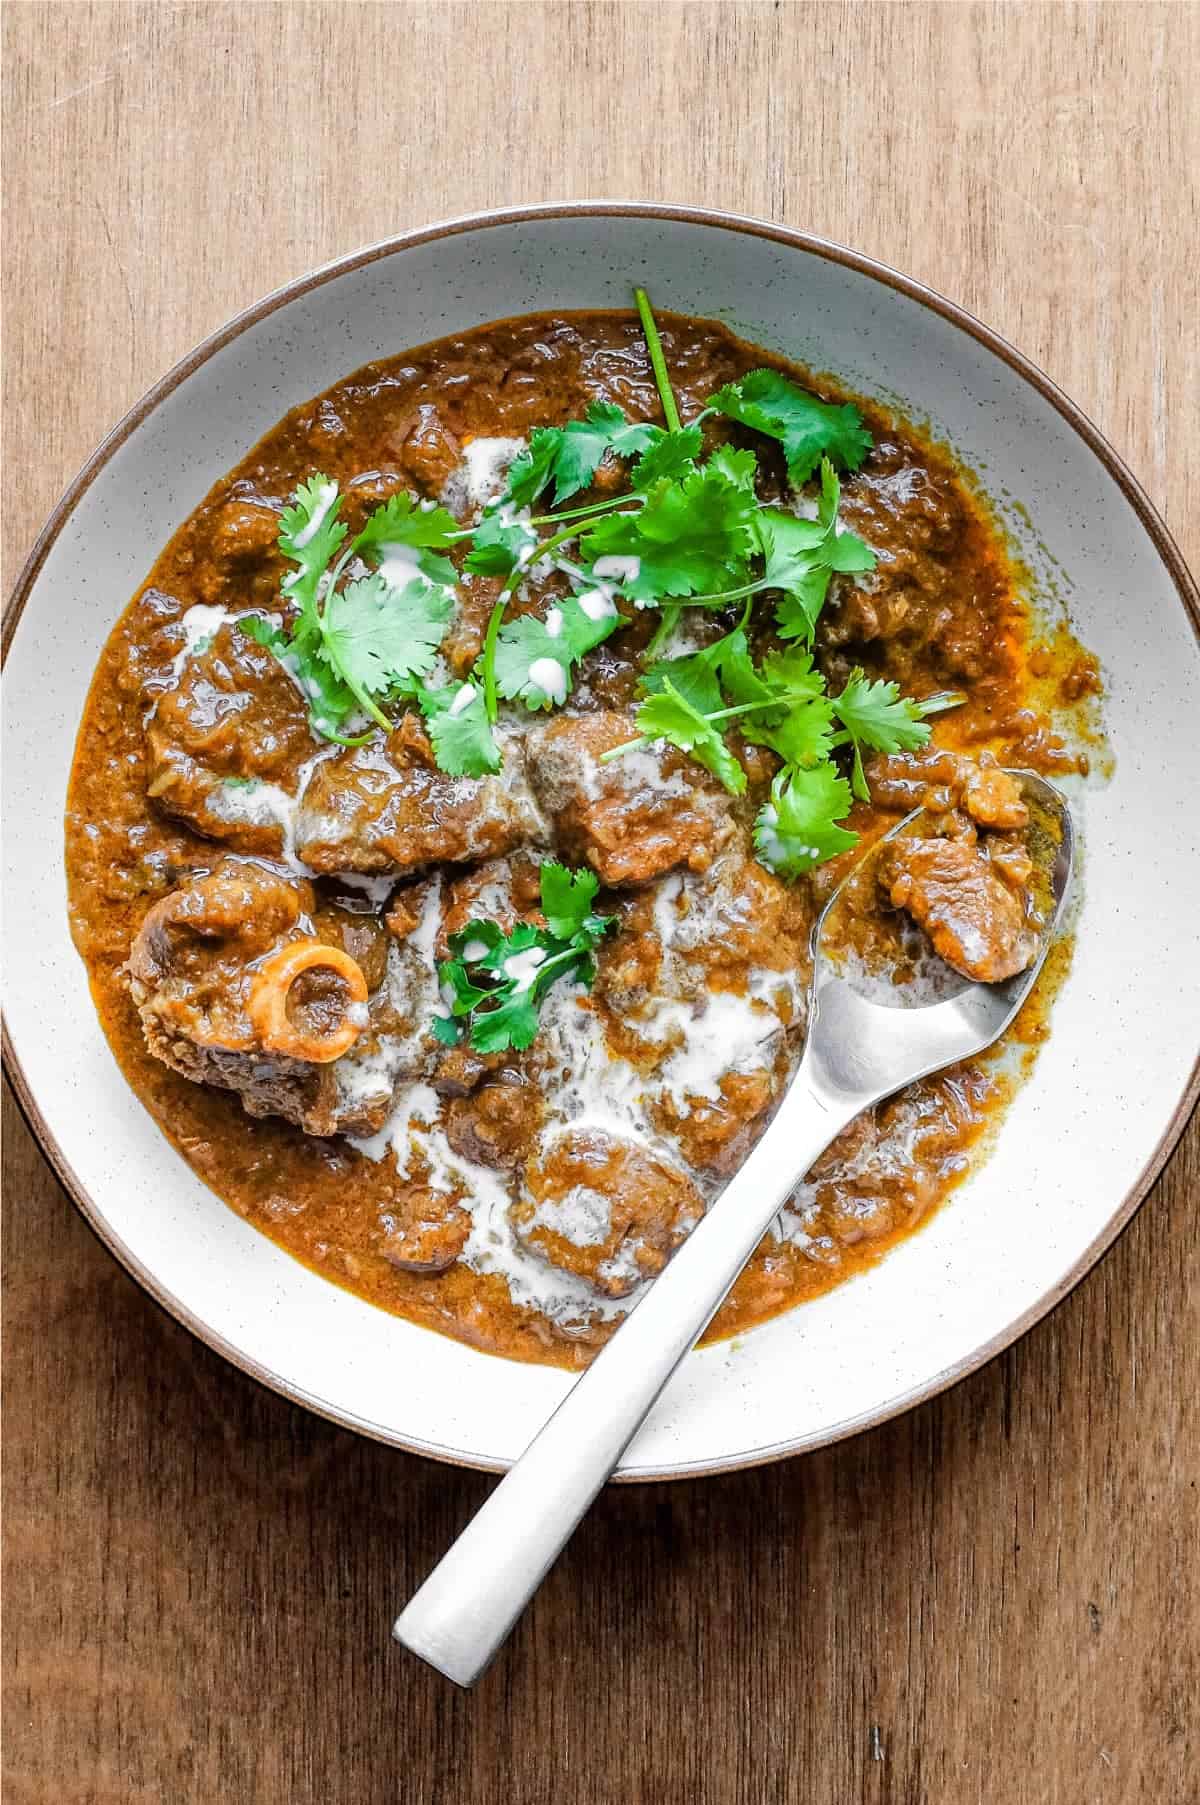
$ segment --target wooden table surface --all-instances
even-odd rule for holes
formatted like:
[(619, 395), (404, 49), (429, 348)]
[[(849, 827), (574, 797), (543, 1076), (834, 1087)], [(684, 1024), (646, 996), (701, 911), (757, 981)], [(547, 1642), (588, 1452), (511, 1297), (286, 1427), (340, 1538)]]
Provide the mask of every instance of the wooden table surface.
[[(389, 1616), (492, 1483), (361, 1442), (256, 1388), (159, 1313), (94, 1240), (53, 1180), (10, 1103), (7, 1121), (7, 1558), (5, 1775), (9, 1805), (561, 1805), (776, 1805), (1068, 1805), (1195, 1801), (1200, 1760), (1200, 1585), (1196, 1565), (1200, 1352), (1194, 1262), (1200, 1123), (1110, 1258), (1022, 1344), (940, 1400), (832, 1451), (720, 1480), (612, 1491), (601, 1501), (479, 1692), (461, 1696), (388, 1643)], [(358, 243), (445, 215), (505, 202), (596, 195), (709, 203), (776, 218), (850, 243), (918, 275), (1010, 336), (1077, 398), (1126, 457), (1199, 567), (1195, 243), (1200, 12), (1193, 6), (718, 4), (8, 4), (6, 8), (7, 587), (56, 495), (103, 432), (173, 360), (253, 296)]]

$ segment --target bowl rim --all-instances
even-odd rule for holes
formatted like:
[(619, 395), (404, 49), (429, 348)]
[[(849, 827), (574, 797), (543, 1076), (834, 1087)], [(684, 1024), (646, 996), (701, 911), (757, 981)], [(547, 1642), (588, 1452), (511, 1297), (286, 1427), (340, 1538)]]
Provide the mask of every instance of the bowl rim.
[[(312, 289), (405, 249), (474, 231), (546, 220), (639, 218), (712, 227), (779, 243), (865, 275), (945, 319), (995, 355), (1050, 403), (1101, 463), (1125, 496), (1165, 567), (1200, 645), (1200, 592), (1172, 535), (1136, 478), (1093, 422), (1033, 361), (957, 303), (877, 259), (820, 236), (749, 215), (702, 207), (629, 200), (580, 200), (512, 206), (459, 215), (370, 243), (297, 276), (247, 306), (199, 342), (139, 398), (92, 452), (54, 506), (23, 565), (4, 613), (0, 641), (0, 664), (4, 663), (44, 560), (85, 492), (126, 440), (185, 379), (243, 332)], [(1165, 1128), (1120, 1205), (1063, 1277), (1003, 1330), (961, 1359), (887, 1404), (820, 1432), (707, 1464), (684, 1463), (614, 1476), (618, 1483), (643, 1483), (744, 1470), (828, 1446), (899, 1416), (965, 1379), (1015, 1343), (1067, 1297), (1124, 1232), (1173, 1152), (1200, 1097), (1200, 1048)], [(48, 1164), (90, 1228), (151, 1301), (236, 1368), (266, 1388), (348, 1430), (414, 1454), (481, 1471), (503, 1471), (504, 1463), (473, 1458), (464, 1452), (421, 1443), (318, 1400), (228, 1342), (161, 1284), (117, 1234), (65, 1156), (32, 1091), (5, 1022), (1, 1023), (3, 1066), (21, 1113)]]

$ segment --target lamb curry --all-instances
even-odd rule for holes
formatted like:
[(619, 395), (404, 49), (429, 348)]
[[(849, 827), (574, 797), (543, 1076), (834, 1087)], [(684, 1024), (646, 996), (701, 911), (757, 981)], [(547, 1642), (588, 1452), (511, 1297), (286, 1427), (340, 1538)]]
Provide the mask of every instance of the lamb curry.
[[(1061, 775), (1086, 763), (1062, 736), (1070, 710), (1097, 688), (1095, 666), (1073, 643), (1041, 644), (996, 525), (951, 456), (905, 423), (702, 320), (643, 312), (519, 317), (368, 366), (289, 414), (209, 495), (168, 545), (106, 643), (80, 731), (65, 826), (71, 919), (105, 1032), (133, 1088), (193, 1169), (233, 1208), (309, 1267), (386, 1309), (502, 1356), (584, 1365), (733, 1174), (767, 1121), (803, 1047), (811, 929), (822, 904), (868, 844), (915, 806), (928, 808), (929, 833), (889, 847), (874, 900), (958, 972), (997, 982), (1033, 956), (1024, 805), (1002, 765)], [(729, 1335), (840, 1283), (915, 1228), (958, 1182), (1001, 1111), (1013, 1078), (991, 1059), (918, 1083), (854, 1122), (799, 1184), (708, 1332)]]

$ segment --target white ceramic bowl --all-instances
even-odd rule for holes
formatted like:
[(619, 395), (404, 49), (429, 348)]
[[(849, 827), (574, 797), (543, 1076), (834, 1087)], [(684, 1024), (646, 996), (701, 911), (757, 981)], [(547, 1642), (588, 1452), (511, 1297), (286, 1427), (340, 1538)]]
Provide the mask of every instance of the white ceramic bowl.
[(925, 1399), (1000, 1351), (1065, 1295), (1128, 1221), (1177, 1138), (1196, 1093), (1200, 987), (1196, 934), (1200, 865), (1193, 770), (1200, 699), (1197, 594), (1161, 522), (1109, 446), (1044, 376), (977, 322), (913, 282), (834, 246), (758, 222), (677, 209), (603, 204), (502, 212), (409, 234), (339, 261), (256, 304), (172, 370), (104, 442), (54, 512), (23, 573), (8, 620), (6, 740), (7, 1020), (11, 1077), (45, 1150), (87, 1219), (145, 1288), (205, 1341), (266, 1384), (348, 1426), (439, 1458), (497, 1468), (515, 1457), (569, 1385), (566, 1373), (496, 1360), (380, 1312), (298, 1266), (210, 1193), (169, 1146), (123, 1081), (102, 1036), (67, 928), (60, 825), (75, 730), (104, 637), (167, 539), (212, 485), (285, 411), (367, 361), (495, 318), (533, 310), (628, 305), (631, 283), (649, 281), (658, 306), (726, 320), (737, 332), (929, 420), (982, 478), (1004, 515), (1024, 503), (1045, 551), (1067, 575), (1069, 609), (1082, 640), (1103, 658), (1115, 776), (1086, 802), (1086, 893), (1075, 960), (1033, 1081), (1016, 1099), (991, 1158), (925, 1229), (869, 1273), (743, 1337), (689, 1356), (620, 1469), (626, 1479), (694, 1474), (743, 1465), (829, 1442)]

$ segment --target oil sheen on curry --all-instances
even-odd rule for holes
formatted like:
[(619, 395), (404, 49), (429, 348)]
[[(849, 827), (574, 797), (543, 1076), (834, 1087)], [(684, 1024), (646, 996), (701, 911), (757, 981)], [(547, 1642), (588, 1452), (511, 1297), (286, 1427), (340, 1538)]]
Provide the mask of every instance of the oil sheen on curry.
[[(958, 971), (991, 982), (1024, 968), (1035, 944), (1024, 806), (1003, 765), (1058, 775), (1086, 768), (1073, 727), (1097, 687), (1095, 664), (1064, 634), (1044, 644), (988, 510), (947, 453), (909, 425), (704, 321), (652, 313), (522, 316), (365, 367), (284, 418), (184, 523), (115, 627), (99, 664), (78, 740), (65, 830), (72, 925), (108, 1039), (134, 1090), (197, 1174), (258, 1229), (314, 1270), (383, 1308), (497, 1354), (572, 1367), (586, 1364), (720, 1191), (764, 1127), (803, 1048), (812, 923), (869, 841), (923, 804), (927, 831), (895, 842), (864, 911), (864, 947), (880, 914)], [(1021, 1063), (1011, 1056), (963, 1066), (913, 1086), (853, 1123), (801, 1182), (716, 1318), (709, 1337), (735, 1333), (842, 1282), (916, 1227), (961, 1178), (997, 1121)]]

